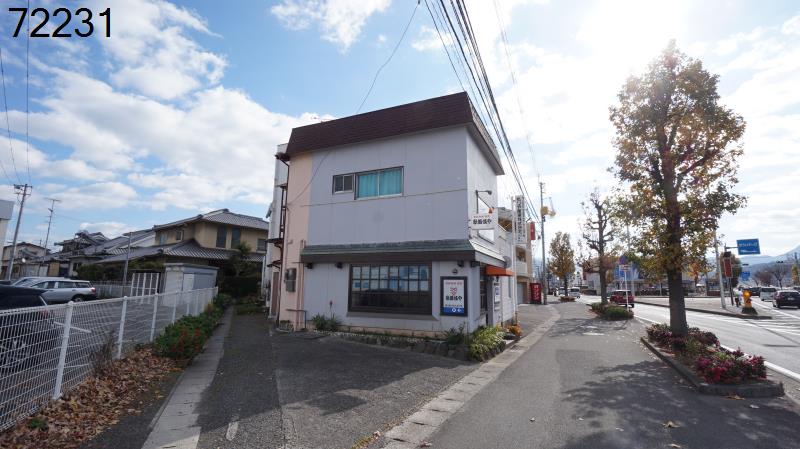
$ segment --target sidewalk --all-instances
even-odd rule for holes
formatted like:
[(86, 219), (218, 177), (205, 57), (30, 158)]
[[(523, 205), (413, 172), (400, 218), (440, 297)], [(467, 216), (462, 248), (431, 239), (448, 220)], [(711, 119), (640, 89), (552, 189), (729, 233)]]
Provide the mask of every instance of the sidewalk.
[[(594, 319), (584, 304), (576, 303), (552, 304), (562, 316), (547, 334), (439, 428), (428, 440), (433, 448), (474, 449), (522, 447), (529, 448), (707, 448), (711, 447), (784, 448), (800, 448), (800, 435), (796, 431), (800, 412), (792, 402), (785, 399), (736, 400), (699, 394), (686, 385), (674, 372), (645, 349), (638, 339), (644, 332), (644, 326), (637, 321), (609, 322)], [(677, 427), (664, 427), (671, 420)]]
[[(685, 307), (687, 311), (691, 311), (700, 312), (746, 319), (772, 319), (772, 315), (769, 311), (762, 308), (757, 308), (758, 314), (756, 315), (741, 314), (741, 308), (730, 304), (730, 299), (726, 298), (726, 309), (722, 309), (719, 298), (699, 297), (685, 297)], [(637, 304), (644, 304), (662, 307), (669, 307), (669, 299), (664, 297), (656, 297), (640, 296), (635, 299)]]

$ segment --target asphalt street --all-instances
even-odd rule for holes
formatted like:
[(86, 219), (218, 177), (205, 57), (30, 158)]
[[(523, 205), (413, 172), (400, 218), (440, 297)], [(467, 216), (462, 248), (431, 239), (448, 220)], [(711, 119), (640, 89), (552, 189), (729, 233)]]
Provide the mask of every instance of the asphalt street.
[[(690, 326), (695, 326), (715, 333), (723, 345), (730, 347), (739, 347), (746, 353), (764, 356), (769, 362), (793, 372), (800, 376), (800, 309), (773, 309), (770, 301), (762, 302), (756, 297), (752, 302), (759, 312), (773, 314), (773, 320), (749, 320), (738, 318), (721, 316), (705, 313), (687, 311), (687, 320)], [(646, 321), (669, 322), (669, 308), (637, 304), (635, 308), (635, 316)], [(599, 296), (583, 296), (580, 301), (587, 303), (599, 301)]]
[(644, 333), (644, 324), (636, 320), (609, 322), (594, 318), (583, 304), (577, 303), (554, 304), (562, 317), (547, 334), (439, 428), (430, 438), (431, 447), (459, 449), (514, 448), (655, 448), (659, 447), (702, 448), (800, 448), (800, 436), (795, 430), (800, 417), (795, 403), (782, 398), (739, 400), (699, 394), (662, 362), (654, 357), (638, 340)]

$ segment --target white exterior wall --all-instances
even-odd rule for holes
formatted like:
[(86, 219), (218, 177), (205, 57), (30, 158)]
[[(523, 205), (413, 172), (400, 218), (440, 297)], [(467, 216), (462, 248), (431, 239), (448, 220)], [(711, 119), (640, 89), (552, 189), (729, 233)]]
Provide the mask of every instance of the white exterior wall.
[[(362, 243), (376, 243), (467, 238), (467, 209), (468, 197), (466, 166), (466, 144), (468, 134), (464, 126), (418, 133), (314, 153), (312, 173), (316, 172), (310, 190), (308, 245)], [(403, 166), (403, 195), (392, 197), (355, 199), (354, 192), (332, 194), (332, 180), (334, 175), (354, 173)]]
[[(315, 173), (308, 189), (309, 205), (300, 205), (308, 211), (308, 245), (396, 242), (471, 238), (468, 223), (469, 216), (476, 211), (476, 190), (492, 190), (492, 194), (481, 194), (492, 206), (496, 206), (497, 189), (495, 172), (465, 127), (451, 127), (354, 145), (313, 153), (311, 173)], [(401, 332), (440, 333), (464, 323), (467, 331), (472, 331), (480, 325), (505, 321), (514, 316), (514, 306), (507, 278), (499, 278), (503, 294), (496, 312), (491, 295), (488, 300), (489, 317), (480, 311), (480, 267), (471, 267), (467, 260), (462, 268), (454, 261), (433, 261), (431, 265), (432, 315), (407, 315), (348, 311), (349, 264), (339, 268), (329, 263), (314, 263), (311, 269), (298, 264), (298, 283), (302, 282), (302, 302), (307, 321), (316, 314), (336, 315), (345, 326), (373, 330), (389, 330)], [(403, 166), (403, 194), (395, 197), (355, 199), (354, 192), (332, 194), (332, 176)], [(441, 315), (441, 276), (467, 276), (467, 317)], [(497, 243), (473, 236), (473, 240), (492, 250), (509, 252)]]
[[(417, 331), (421, 334), (439, 333), (457, 327), (462, 323), (467, 323), (466, 330), (471, 332), (484, 322), (480, 321), (479, 267), (471, 267), (467, 264), (459, 268), (456, 262), (446, 262), (432, 262), (431, 267), (431, 290), (433, 303), (431, 315), (415, 315), (348, 311), (348, 288), (350, 268), (349, 264), (343, 264), (343, 268), (336, 268), (335, 264), (327, 263), (314, 263), (313, 268), (304, 270), (305, 282), (305, 305), (307, 320), (318, 314), (329, 316), (333, 314), (346, 326), (368, 329), (379, 329), (399, 331)], [(467, 318), (456, 316), (444, 316), (440, 314), (441, 304), (441, 276), (467, 276)], [(453, 269), (457, 270), (457, 274), (453, 274)]]

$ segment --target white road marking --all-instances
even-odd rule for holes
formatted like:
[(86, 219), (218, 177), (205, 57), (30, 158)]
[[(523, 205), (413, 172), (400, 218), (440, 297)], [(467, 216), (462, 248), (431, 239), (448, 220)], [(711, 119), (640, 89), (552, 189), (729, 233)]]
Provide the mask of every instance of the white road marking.
[(238, 415), (233, 415), (228, 425), (225, 437), (228, 441), (232, 441), (235, 437), (238, 430), (238, 419), (239, 419)]

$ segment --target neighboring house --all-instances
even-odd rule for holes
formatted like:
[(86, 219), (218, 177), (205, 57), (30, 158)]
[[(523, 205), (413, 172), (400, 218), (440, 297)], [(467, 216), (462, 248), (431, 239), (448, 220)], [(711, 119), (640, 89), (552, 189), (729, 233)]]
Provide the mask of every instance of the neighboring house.
[[(12, 278), (17, 278), (23, 276), (38, 275), (38, 265), (33, 262), (47, 255), (48, 251), (44, 247), (26, 242), (19, 242), (17, 244), (12, 271)], [(2, 260), (2, 270), (0, 273), (0, 277), (5, 278), (11, 257), (12, 245), (7, 245), (3, 247)]]
[(103, 258), (99, 263), (105, 264), (122, 263), (126, 260), (144, 260), (165, 263), (176, 263), (180, 262), (198, 265), (210, 265), (220, 267), (237, 251), (240, 243), (246, 243), (251, 249), (248, 259), (257, 264), (260, 270), (266, 251), (268, 222), (262, 218), (233, 213), (226, 209), (222, 209), (153, 227), (154, 246), (132, 247), (129, 253), (125, 244), (116, 254)]
[[(479, 212), (497, 212), (497, 176), (504, 174), (499, 154), (465, 93), (454, 94), (293, 129), (287, 146), (279, 148), (271, 220), (271, 263), (277, 284), (273, 284), (273, 314), (296, 329), (305, 327), (315, 314), (335, 315), (347, 328), (420, 335), (435, 335), (462, 325), (465, 332), (514, 318), (514, 266), (507, 232), (495, 223), (492, 229), (477, 231), (469, 229), (470, 216)], [(288, 177), (279, 173), (288, 165)]]
[(130, 241), (131, 248), (153, 246), (155, 232), (151, 230), (133, 231), (111, 239), (99, 232), (91, 233), (81, 230), (71, 239), (55, 243), (56, 247), (60, 245), (62, 249), (43, 258), (38, 261), (41, 266), (42, 275), (53, 276), (76, 276), (78, 268), (85, 264), (91, 264), (101, 262), (107, 257), (123, 253), (127, 248)]

